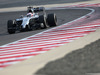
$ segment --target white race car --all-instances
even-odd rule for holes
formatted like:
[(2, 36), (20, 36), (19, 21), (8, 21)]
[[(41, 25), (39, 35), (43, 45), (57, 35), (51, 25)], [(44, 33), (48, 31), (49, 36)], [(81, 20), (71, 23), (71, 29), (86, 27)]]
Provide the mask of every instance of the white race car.
[[(48, 27), (57, 26), (57, 18), (55, 14), (53, 13), (46, 15), (45, 8), (43, 7), (39, 7), (35, 8), (31, 7), (28, 7), (27, 12), (29, 13), (25, 16), (22, 16), (18, 19), (12, 20), (8, 20), (7, 27), (8, 33), (11, 34), (15, 33), (17, 31), (26, 31), (38, 29), (40, 28), (43, 29)], [(43, 13), (44, 14), (40, 15), (36, 12), (40, 12), (41, 10)]]

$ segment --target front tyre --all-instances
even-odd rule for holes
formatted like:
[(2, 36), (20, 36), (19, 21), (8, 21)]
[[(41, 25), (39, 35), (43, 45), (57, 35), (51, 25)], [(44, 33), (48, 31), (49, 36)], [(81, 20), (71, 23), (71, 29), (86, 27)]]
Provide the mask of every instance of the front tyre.
[(48, 14), (47, 19), (48, 24), (50, 27), (55, 26), (57, 26), (57, 18), (55, 14), (53, 12), (52, 14)]
[(15, 33), (16, 29), (15, 21), (13, 20), (8, 20), (7, 25), (7, 29), (9, 34), (11, 34)]

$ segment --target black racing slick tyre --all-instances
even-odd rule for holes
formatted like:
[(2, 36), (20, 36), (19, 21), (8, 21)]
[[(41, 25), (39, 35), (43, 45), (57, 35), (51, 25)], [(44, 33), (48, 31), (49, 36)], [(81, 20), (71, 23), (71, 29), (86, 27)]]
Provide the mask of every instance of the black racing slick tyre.
[(43, 29), (47, 28), (47, 24), (46, 17), (44, 15), (40, 15), (39, 18), (39, 23), (43, 23), (43, 26), (42, 24), (41, 29)]
[(14, 23), (16, 22), (13, 20), (8, 20), (7, 25), (7, 29), (9, 34), (11, 34), (15, 33), (16, 29), (16, 27)]
[(47, 19), (48, 24), (50, 27), (55, 26), (57, 26), (57, 18), (55, 14), (53, 12), (52, 14), (48, 14)]

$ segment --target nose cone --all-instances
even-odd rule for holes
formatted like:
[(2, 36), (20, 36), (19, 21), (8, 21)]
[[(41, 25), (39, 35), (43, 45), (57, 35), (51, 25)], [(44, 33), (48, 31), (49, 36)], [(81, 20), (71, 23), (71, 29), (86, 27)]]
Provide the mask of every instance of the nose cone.
[(24, 18), (23, 19), (21, 27), (23, 28), (23, 29), (27, 27), (25, 26), (30, 24), (29, 23), (30, 18), (26, 17)]

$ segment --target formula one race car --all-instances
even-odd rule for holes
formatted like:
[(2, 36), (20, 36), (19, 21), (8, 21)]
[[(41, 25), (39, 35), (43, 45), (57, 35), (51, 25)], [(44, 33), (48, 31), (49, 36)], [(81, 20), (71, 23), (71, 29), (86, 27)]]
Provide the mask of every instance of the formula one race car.
[[(32, 30), (39, 29), (39, 28), (44, 29), (48, 27), (56, 26), (57, 24), (57, 18), (55, 14), (53, 13), (46, 15), (45, 8), (43, 7), (38, 7), (34, 8), (32, 7), (28, 7), (27, 10), (27, 15), (26, 16), (22, 16), (18, 19), (12, 20), (8, 20), (7, 27), (8, 33), (11, 34), (15, 33), (16, 31), (20, 31), (20, 32), (24, 31), (28, 31)], [(40, 15), (36, 12), (40, 12), (41, 10), (43, 14), (41, 15)]]

